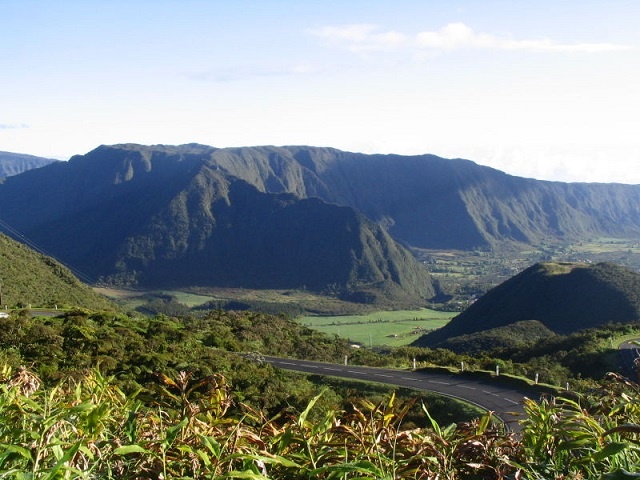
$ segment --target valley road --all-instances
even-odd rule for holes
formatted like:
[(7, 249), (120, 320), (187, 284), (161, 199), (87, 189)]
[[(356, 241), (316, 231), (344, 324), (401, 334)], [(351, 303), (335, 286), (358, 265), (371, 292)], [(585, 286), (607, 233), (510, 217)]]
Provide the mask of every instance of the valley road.
[(620, 344), (619, 349), (620, 368), (625, 376), (637, 382), (639, 379), (638, 365), (640, 364), (640, 339), (633, 339)]
[(524, 418), (524, 411), (523, 402), (526, 397), (536, 400), (540, 398), (541, 393), (535, 389), (520, 389), (507, 385), (497, 377), (485, 379), (479, 379), (460, 374), (435, 373), (416, 371), (387, 369), (316, 362), (301, 360), (263, 356), (264, 360), (279, 368), (319, 375), (356, 379), (364, 381), (382, 383), (420, 390), (431, 391), (463, 400), (495, 413), (512, 431), (521, 431), (518, 421)]

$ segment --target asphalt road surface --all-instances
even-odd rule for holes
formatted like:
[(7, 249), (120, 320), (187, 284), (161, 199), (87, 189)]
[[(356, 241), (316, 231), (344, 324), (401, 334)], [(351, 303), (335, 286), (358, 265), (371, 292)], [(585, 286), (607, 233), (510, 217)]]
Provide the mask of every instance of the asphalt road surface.
[(620, 368), (623, 374), (634, 381), (638, 381), (638, 363), (640, 363), (640, 345), (638, 345), (639, 339), (635, 339), (622, 343), (619, 347)]
[(498, 417), (513, 431), (521, 431), (518, 421), (524, 418), (524, 411), (523, 402), (526, 397), (536, 400), (540, 398), (541, 393), (533, 389), (518, 389), (501, 383), (499, 377), (484, 380), (467, 377), (463, 374), (430, 373), (417, 371), (386, 369), (315, 362), (310, 361), (263, 356), (264, 360), (279, 368), (319, 375), (356, 379), (365, 381), (382, 383), (439, 393), (466, 401), (492, 412)]

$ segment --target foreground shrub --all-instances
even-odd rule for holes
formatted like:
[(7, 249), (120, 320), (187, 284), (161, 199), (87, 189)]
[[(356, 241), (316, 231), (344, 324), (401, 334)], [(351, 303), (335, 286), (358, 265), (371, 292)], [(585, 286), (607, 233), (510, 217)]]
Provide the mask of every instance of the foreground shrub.
[(640, 461), (640, 393), (637, 386), (616, 376), (601, 390), (586, 398), (528, 401), (522, 434), (504, 431), (501, 425), (494, 423), (490, 413), (469, 423), (440, 425), (423, 409), (430, 428), (404, 428), (404, 421), (413, 404), (390, 395), (376, 405), (363, 399), (346, 411), (322, 411), (309, 420), (322, 395), (315, 397), (302, 412), (285, 411), (268, 419), (263, 411), (235, 404), (225, 377), (217, 374), (197, 378), (183, 371), (173, 378), (157, 373), (156, 390), (125, 395), (111, 380), (95, 369), (76, 379), (68, 378), (52, 388), (43, 388), (38, 378), (28, 370), (0, 368), (0, 478), (33, 479), (81, 478), (160, 479), (178, 478), (323, 479), (511, 479), (632, 479)]
[[(569, 479), (598, 478), (640, 478), (640, 474), (632, 477), (623, 472), (640, 471), (640, 386), (616, 374), (609, 374), (607, 380), (598, 391), (574, 399), (560, 398), (547, 398), (538, 403), (528, 400), (525, 405), (528, 418), (523, 422), (522, 443), (527, 464), (524, 468), (530, 472), (530, 478), (565, 478)], [(601, 477), (601, 473), (614, 473), (612, 477)]]

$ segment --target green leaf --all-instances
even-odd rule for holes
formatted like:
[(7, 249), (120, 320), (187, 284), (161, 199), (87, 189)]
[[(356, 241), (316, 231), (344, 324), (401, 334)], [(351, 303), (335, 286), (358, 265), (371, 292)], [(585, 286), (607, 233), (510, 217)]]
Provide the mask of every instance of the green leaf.
[(481, 417), (477, 427), (476, 430), (476, 434), (479, 435), (483, 434), (489, 426), (491, 421), (492, 415), (489, 411), (486, 414)]
[(32, 462), (32, 456), (31, 451), (23, 447), (16, 445), (10, 445), (2, 444), (0, 446), (4, 452), (0, 457), (0, 466), (3, 462), (11, 453), (16, 453), (28, 460)]
[(442, 436), (442, 433), (440, 425), (437, 422), (430, 414), (424, 403), (421, 406), (423, 411), (427, 417), (430, 422), (431, 426), (434, 431), (438, 436)]
[(88, 458), (91, 460), (93, 460), (95, 459), (95, 455), (94, 454), (87, 446), (84, 445), (80, 447), (80, 451)]
[(137, 420), (138, 411), (142, 404), (138, 401), (129, 412), (126, 422), (124, 426), (124, 431), (127, 437), (132, 444), (137, 440), (137, 425), (136, 418)]
[(184, 418), (181, 422), (171, 427), (167, 428), (166, 438), (162, 445), (165, 447), (170, 447), (174, 442), (178, 435), (187, 424), (188, 422), (188, 418)]
[(595, 453), (592, 457), (595, 461), (601, 461), (609, 457), (619, 453), (623, 451), (629, 447), (629, 444), (620, 442), (613, 442), (608, 444), (601, 450)]
[(136, 444), (131, 445), (127, 445), (119, 447), (112, 452), (116, 455), (126, 455), (132, 453), (142, 453), (147, 454), (151, 453), (151, 452)]
[(222, 451), (222, 447), (216, 438), (211, 436), (199, 435), (199, 437), (202, 443), (216, 459), (219, 459)]
[(269, 457), (258, 455), (250, 455), (249, 457), (256, 461), (260, 461), (265, 464), (276, 464), (281, 465), (285, 467), (292, 468), (301, 468), (299, 464), (289, 459), (282, 456), (278, 456)]
[(58, 461), (48, 474), (44, 477), (44, 480), (52, 480), (56, 478), (58, 471), (62, 468), (64, 464), (71, 460), (78, 450), (81, 444), (79, 441), (68, 450), (64, 454)]
[(219, 478), (237, 478), (257, 480), (270, 480), (269, 477), (256, 473), (249, 471), (230, 471)]
[(309, 413), (318, 400), (323, 396), (326, 391), (326, 390), (327, 389), (323, 390), (317, 395), (312, 399), (310, 401), (305, 409), (300, 415), (298, 421), (299, 426), (304, 426), (307, 417)]
[(88, 411), (94, 408), (94, 404), (92, 402), (88, 401), (77, 405), (75, 405), (69, 409), (69, 413), (74, 413)]
[(348, 473), (357, 473), (371, 476), (357, 477), (359, 480), (370, 479), (381, 479), (386, 478), (385, 472), (372, 462), (365, 460), (359, 461), (327, 466), (312, 470), (309, 473), (309, 478), (317, 477), (327, 473), (345, 475)]

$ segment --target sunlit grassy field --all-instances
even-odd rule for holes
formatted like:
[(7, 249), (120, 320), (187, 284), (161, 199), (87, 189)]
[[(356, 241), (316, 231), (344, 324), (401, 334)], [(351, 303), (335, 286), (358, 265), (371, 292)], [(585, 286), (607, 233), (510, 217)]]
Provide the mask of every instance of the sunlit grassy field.
[[(400, 346), (409, 344), (426, 332), (442, 327), (457, 313), (438, 311), (424, 308), (419, 310), (381, 311), (358, 315), (330, 316), (306, 316), (296, 319), (299, 323), (331, 335), (335, 334), (367, 346)], [(210, 289), (209, 296), (203, 292), (166, 291), (148, 292), (132, 290), (104, 289), (96, 289), (101, 293), (115, 299), (126, 308), (134, 309), (144, 305), (149, 300), (144, 295), (152, 293), (170, 295), (177, 301), (191, 308), (213, 300), (233, 298), (237, 299), (268, 300), (280, 302), (295, 301), (316, 307), (327, 300), (301, 292), (258, 291), (239, 289)]]
[(339, 316), (310, 316), (300, 317), (297, 321), (304, 325), (328, 334), (334, 334), (349, 339), (353, 342), (369, 346), (400, 346), (409, 344), (416, 339), (427, 332), (443, 326), (458, 313), (431, 310), (426, 308), (419, 310), (376, 312), (365, 315)]

